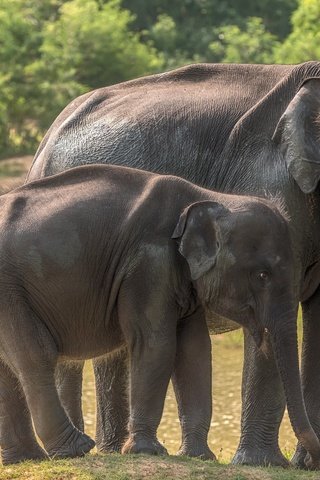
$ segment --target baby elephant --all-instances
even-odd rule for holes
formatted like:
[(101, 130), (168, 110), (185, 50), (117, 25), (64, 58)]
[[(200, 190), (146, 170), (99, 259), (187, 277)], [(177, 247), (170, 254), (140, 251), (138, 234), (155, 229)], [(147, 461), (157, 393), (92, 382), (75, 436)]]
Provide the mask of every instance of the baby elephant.
[[(261, 199), (220, 194), (203, 189), (173, 176), (162, 176), (127, 168), (97, 165), (80, 167), (24, 186), (1, 197), (0, 258), (0, 349), (1, 355), (0, 378), (1, 447), (4, 462), (44, 455), (31, 432), (30, 410), (36, 431), (50, 457), (80, 456), (93, 448), (94, 442), (72, 424), (61, 405), (56, 389), (54, 375), (57, 362), (94, 358), (127, 346), (130, 356), (130, 409), (129, 436), (123, 447), (123, 453), (166, 453), (156, 436), (169, 379), (173, 376), (185, 438), (185, 448), (195, 448), (206, 439), (211, 417), (210, 380), (210, 343), (205, 319), (214, 312), (237, 322), (249, 330), (259, 346), (267, 329), (271, 337), (286, 394), (289, 413), (294, 430), (301, 444), (309, 451), (309, 466), (319, 467), (320, 446), (307, 418), (300, 387), (297, 350), (296, 323), (296, 306), (293, 302), (293, 263), (287, 222), (272, 203)], [(10, 429), (10, 422), (19, 417), (19, 429)]]

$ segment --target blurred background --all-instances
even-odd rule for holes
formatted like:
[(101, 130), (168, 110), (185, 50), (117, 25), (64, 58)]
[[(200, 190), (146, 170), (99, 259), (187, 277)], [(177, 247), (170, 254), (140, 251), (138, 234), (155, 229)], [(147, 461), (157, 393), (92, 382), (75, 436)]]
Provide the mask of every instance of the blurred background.
[[(320, 60), (320, 0), (82, 0), (0, 0), (0, 160), (0, 192), (7, 191), (22, 183), (36, 149), (45, 131), (57, 115), (71, 99), (89, 90), (152, 73), (163, 71), (194, 62), (275, 63), (298, 63), (308, 60)], [(242, 332), (238, 331), (213, 337), (213, 417), (210, 434), (210, 445), (220, 460), (229, 461), (237, 446), (240, 428), (242, 351)], [(180, 431), (174, 397), (171, 386), (167, 396), (164, 415), (159, 431), (159, 438), (172, 454), (179, 448)], [(86, 368), (84, 387), (84, 410), (87, 433), (94, 435), (95, 411), (94, 380), (90, 361)], [(281, 429), (281, 447), (288, 456), (294, 450), (295, 440), (286, 416)]]
[(174, 68), (192, 62), (292, 63), (320, 59), (320, 0), (89, 0), (0, 0), (0, 158), (18, 154), (33, 153), (46, 129), (62, 108), (73, 98), (89, 90), (147, 74)]

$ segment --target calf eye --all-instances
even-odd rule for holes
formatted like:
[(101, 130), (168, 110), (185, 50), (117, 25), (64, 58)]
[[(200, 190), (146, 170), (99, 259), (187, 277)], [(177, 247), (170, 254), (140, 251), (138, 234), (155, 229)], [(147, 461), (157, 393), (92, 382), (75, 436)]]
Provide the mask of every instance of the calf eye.
[(262, 271), (258, 273), (258, 279), (264, 282), (266, 282), (269, 278), (269, 273), (265, 271)]

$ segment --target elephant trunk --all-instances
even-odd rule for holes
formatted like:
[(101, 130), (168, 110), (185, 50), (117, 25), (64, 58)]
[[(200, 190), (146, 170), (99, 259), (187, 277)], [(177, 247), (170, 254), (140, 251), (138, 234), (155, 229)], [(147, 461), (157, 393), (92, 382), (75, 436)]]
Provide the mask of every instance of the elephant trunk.
[(279, 371), (284, 387), (290, 421), (295, 434), (299, 441), (309, 453), (311, 458), (310, 465), (314, 468), (319, 468), (320, 464), (320, 443), (315, 433), (310, 424), (307, 414), (305, 406), (301, 387), (298, 357), (297, 330), (296, 325), (296, 310), (290, 306), (279, 314), (279, 310), (273, 313), (272, 318), (276, 320), (272, 322), (267, 322), (267, 326), (270, 333), (272, 342)]

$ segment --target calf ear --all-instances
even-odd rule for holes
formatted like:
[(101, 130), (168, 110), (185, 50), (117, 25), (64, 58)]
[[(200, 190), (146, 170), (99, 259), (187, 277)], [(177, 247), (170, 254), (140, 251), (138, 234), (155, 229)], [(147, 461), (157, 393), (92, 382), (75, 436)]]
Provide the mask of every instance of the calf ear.
[(218, 224), (218, 219), (230, 212), (224, 206), (215, 202), (205, 201), (195, 203), (187, 207), (180, 216), (178, 223), (173, 233), (172, 238), (178, 240), (180, 254), (187, 260), (190, 270), (192, 280), (196, 280), (209, 270), (215, 265), (216, 260), (220, 246), (221, 239), (220, 230)]
[(298, 184), (301, 190), (305, 193), (311, 193), (316, 189), (320, 176), (320, 79), (310, 79), (303, 85), (288, 106), (286, 110), (280, 119), (272, 139), (278, 144), (287, 164), (289, 171)]

